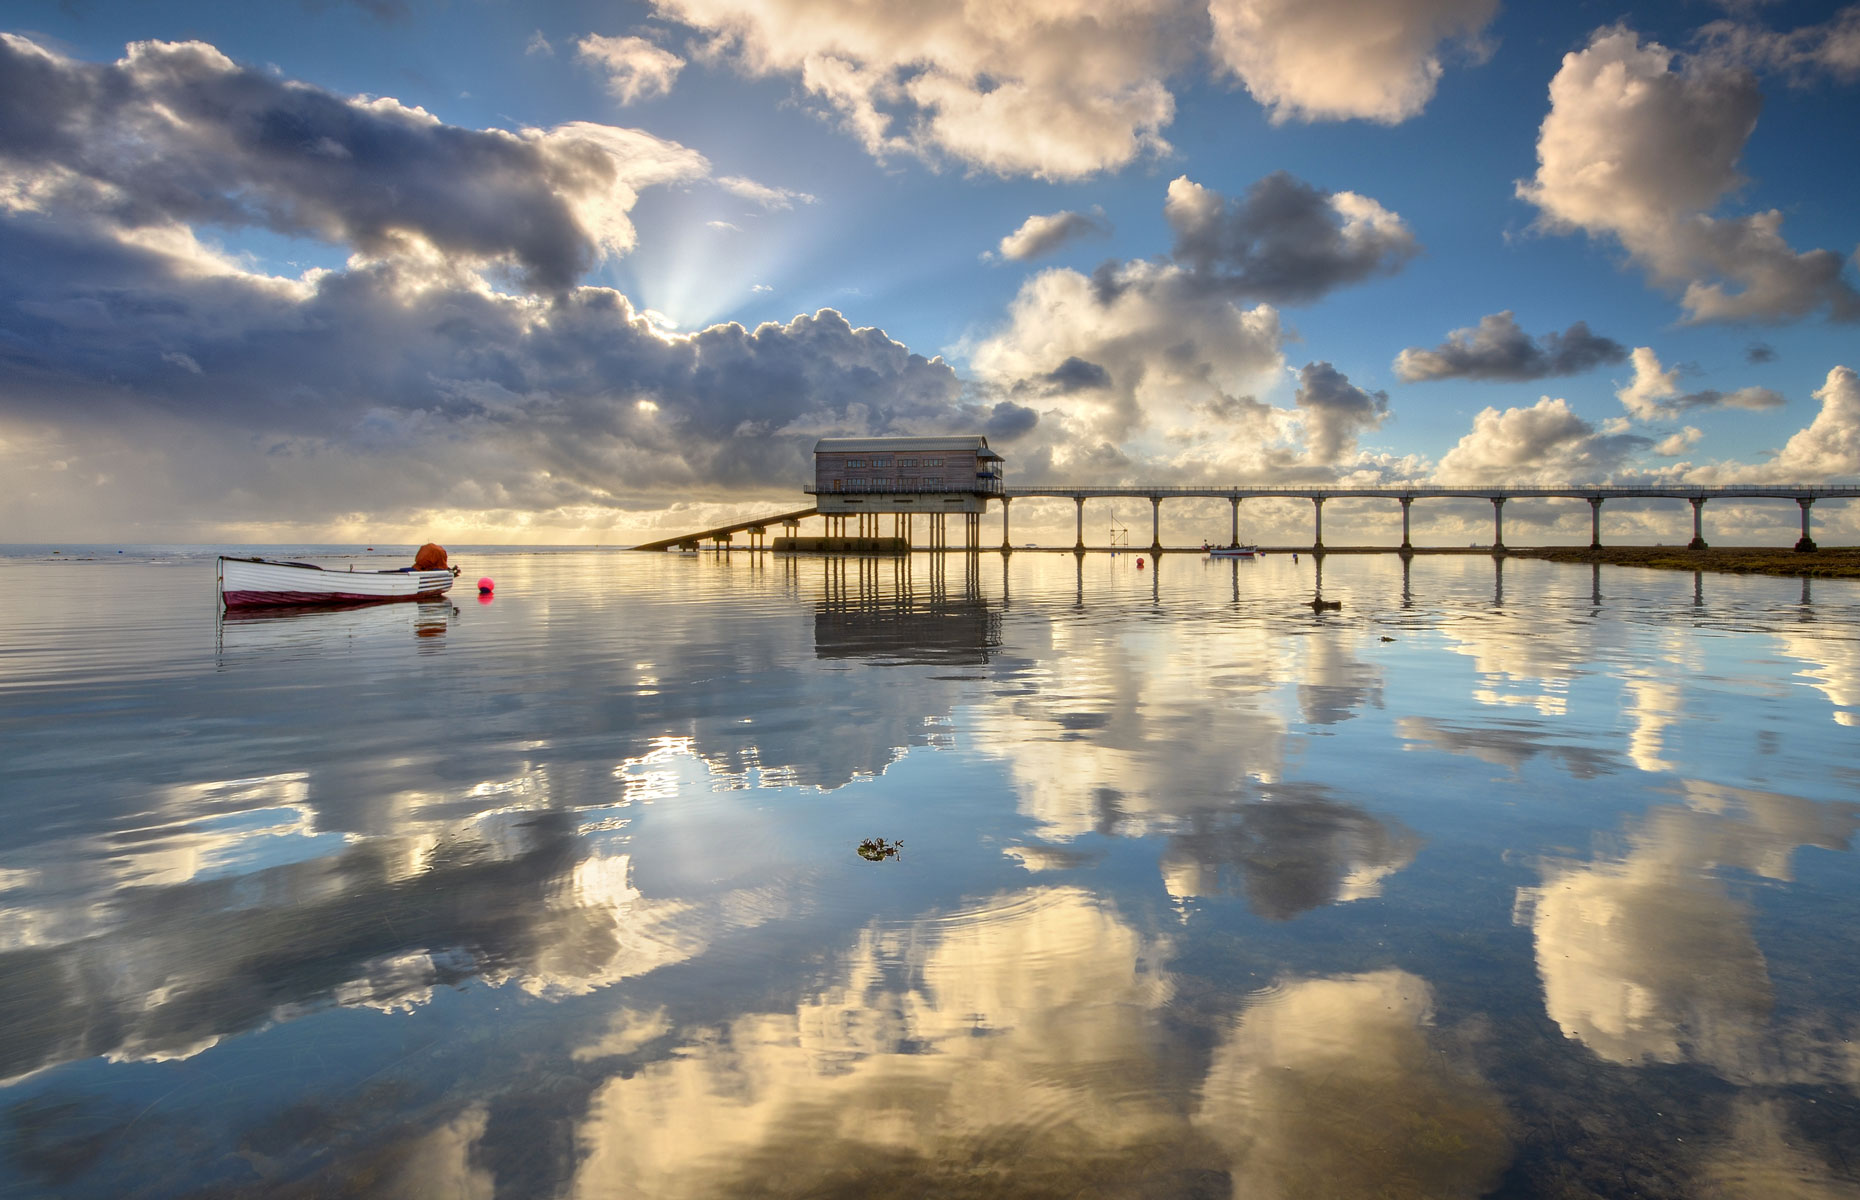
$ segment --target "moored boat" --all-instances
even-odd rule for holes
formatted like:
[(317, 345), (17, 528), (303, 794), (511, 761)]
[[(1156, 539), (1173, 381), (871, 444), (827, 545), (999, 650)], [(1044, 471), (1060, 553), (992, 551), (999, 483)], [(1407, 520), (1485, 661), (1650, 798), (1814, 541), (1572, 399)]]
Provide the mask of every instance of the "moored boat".
[(1256, 557), (1258, 553), (1258, 547), (1253, 545), (1244, 546), (1210, 547), (1207, 552), (1211, 557), (1219, 559), (1238, 559), (1243, 558), (1250, 559)]
[(281, 606), (352, 605), (439, 598), (449, 590), (455, 578), (452, 568), (421, 570), (410, 568), (378, 571), (332, 570), (312, 564), (254, 557), (244, 558), (221, 556), (218, 561), (218, 590), (221, 602), (228, 609)]

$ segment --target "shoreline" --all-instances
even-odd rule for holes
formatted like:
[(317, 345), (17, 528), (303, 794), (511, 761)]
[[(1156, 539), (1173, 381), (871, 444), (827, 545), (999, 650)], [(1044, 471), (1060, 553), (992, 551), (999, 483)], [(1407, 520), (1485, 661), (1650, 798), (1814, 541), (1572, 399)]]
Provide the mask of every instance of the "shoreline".
[(1508, 550), (1508, 556), (1571, 563), (1595, 563), (1669, 570), (1796, 577), (1860, 579), (1860, 547), (1824, 547), (1812, 552), (1798, 552), (1788, 547), (1728, 547), (1693, 550), (1682, 547), (1638, 547), (1605, 547), (1599, 550), (1583, 547), (1542, 547)]

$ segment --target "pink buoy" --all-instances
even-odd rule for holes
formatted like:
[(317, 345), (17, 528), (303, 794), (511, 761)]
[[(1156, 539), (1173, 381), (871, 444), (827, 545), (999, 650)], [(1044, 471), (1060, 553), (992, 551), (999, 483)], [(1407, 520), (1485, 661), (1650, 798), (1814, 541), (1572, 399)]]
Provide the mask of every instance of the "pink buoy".
[(494, 581), (488, 577), (478, 579), (477, 586), (478, 590), (481, 595), (490, 595), (494, 590)]

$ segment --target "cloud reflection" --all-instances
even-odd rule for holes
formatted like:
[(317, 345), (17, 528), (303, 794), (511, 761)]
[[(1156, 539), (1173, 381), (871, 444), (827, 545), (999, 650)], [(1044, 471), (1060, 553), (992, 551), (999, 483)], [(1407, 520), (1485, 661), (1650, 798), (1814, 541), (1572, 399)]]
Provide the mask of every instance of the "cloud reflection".
[(1384, 970), (1360, 975), (1292, 981), (1265, 993), (1233, 1022), (1214, 1054), (1194, 1120), (1230, 1154), (1233, 1197), (1362, 1196), (1439, 1200), (1485, 1195), (1509, 1159), (1510, 1121), (1497, 1094), (1474, 1071), (1455, 1065), (1426, 1029), (1433, 1023), (1432, 993), (1425, 981), (1403, 970)]
[(1860, 820), (1860, 805), (1820, 803), (1789, 795), (1687, 781), (1684, 804), (1656, 807), (1633, 824), (1624, 853), (1586, 863), (1546, 862), (1541, 887), (1520, 889), (1513, 919), (1532, 928), (1547, 1011), (1564, 1032), (1612, 1063), (1698, 1062), (1738, 1080), (1774, 1076), (1780, 1071), (1770, 1021), (1772, 989), (1765, 959), (1755, 939), (1748, 906), (1730, 893), (1723, 872), (1733, 869), (1778, 882), (1792, 879), (1792, 854), (1803, 845), (1845, 851)]
[[(1425, 981), (1401, 971), (1292, 982), (1262, 996), (1224, 1029), (1206, 1075), (1164, 1020), (1175, 989), (1160, 965), (1173, 951), (1168, 938), (1141, 933), (1098, 896), (1064, 886), (998, 895), (963, 913), (927, 916), (902, 928), (868, 927), (820, 985), (791, 1011), (755, 1013), (677, 1033), (677, 1045), (650, 1063), (633, 1062), (599, 1088), (580, 1136), (584, 1158), (570, 1195), (673, 1198), (810, 1195), (1048, 1195), (1154, 1194), (1474, 1196), (1491, 1183), (1508, 1156), (1508, 1119), (1495, 1094), (1472, 1072), (1451, 1063), (1432, 1034), (1432, 996)], [(623, 1046), (643, 1018), (628, 1011), (615, 1019)]]

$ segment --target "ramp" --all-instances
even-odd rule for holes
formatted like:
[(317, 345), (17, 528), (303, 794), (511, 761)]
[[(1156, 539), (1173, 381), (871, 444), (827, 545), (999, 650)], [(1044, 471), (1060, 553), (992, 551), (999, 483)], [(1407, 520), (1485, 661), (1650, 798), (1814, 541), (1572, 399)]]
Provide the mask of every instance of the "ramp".
[(726, 535), (752, 529), (760, 529), (817, 515), (817, 506), (791, 512), (748, 520), (732, 524), (636, 545), (632, 549), (643, 551), (661, 551), (689, 543), (696, 544)]

